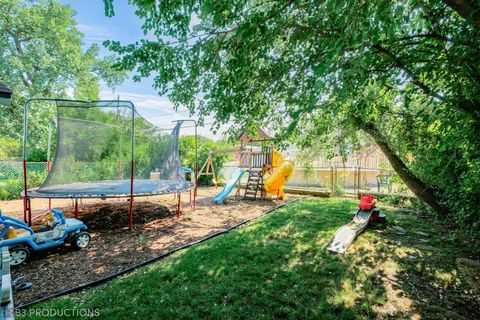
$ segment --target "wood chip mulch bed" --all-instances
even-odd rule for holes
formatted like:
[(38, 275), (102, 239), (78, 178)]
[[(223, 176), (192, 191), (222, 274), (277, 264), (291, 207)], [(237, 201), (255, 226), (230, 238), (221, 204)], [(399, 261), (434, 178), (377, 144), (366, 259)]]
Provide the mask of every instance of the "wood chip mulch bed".
[[(258, 216), (280, 203), (268, 200), (252, 201), (244, 201), (231, 198), (225, 205), (210, 205), (210, 199), (200, 200), (196, 211), (186, 210), (179, 221), (176, 217), (176, 203), (172, 200), (134, 202), (134, 228), (130, 232), (127, 228), (128, 222), (128, 202), (93, 204), (81, 205), (80, 218), (88, 227), (88, 231), (91, 235), (91, 242), (87, 248), (78, 251), (67, 245), (49, 250), (34, 253), (28, 262), (12, 269), (12, 279), (23, 277), (22, 281), (29, 281), (34, 284), (30, 289), (14, 292), (15, 305), (27, 303), (63, 290), (76, 287), (118, 272), (124, 269), (150, 259), (176, 247), (198, 240), (221, 229), (225, 229), (239, 222)], [(64, 208), (65, 216), (73, 217), (72, 208)]]

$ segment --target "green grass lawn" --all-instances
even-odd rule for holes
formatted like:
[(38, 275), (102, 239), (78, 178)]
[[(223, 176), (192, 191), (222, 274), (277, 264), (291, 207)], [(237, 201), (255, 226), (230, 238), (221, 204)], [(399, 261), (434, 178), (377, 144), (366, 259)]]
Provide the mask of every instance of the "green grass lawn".
[[(479, 299), (459, 274), (455, 266), (457, 257), (467, 257), (472, 246), (462, 246), (462, 250), (456, 249), (459, 239), (452, 239), (441, 227), (412, 216), (402, 215), (394, 209), (386, 210), (389, 225), (371, 225), (353, 244), (344, 256), (328, 253), (325, 247), (337, 228), (351, 220), (351, 212), (355, 209), (357, 201), (341, 199), (306, 199), (287, 206), (272, 214), (234, 231), (177, 253), (164, 260), (120, 278), (100, 287), (34, 306), (35, 309), (46, 308), (54, 309), (85, 308), (99, 310), (101, 319), (141, 319), (184, 318), (188, 319), (211, 318), (223, 319), (240, 318), (270, 319), (279, 318), (362, 319), (395, 317), (400, 318), (463, 319), (479, 317)], [(409, 231), (402, 236), (390, 227), (396, 223)]]

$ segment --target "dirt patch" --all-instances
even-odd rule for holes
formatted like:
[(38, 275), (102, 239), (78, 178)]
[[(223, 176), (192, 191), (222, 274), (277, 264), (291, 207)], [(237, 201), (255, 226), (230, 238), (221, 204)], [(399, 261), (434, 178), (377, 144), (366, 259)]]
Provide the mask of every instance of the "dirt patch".
[[(54, 293), (81, 285), (112, 274), (152, 258), (174, 248), (196, 240), (245, 220), (253, 218), (284, 202), (271, 200), (248, 201), (230, 197), (224, 205), (211, 205), (211, 198), (219, 189), (210, 188), (200, 190), (197, 205), (197, 210), (193, 211), (187, 202), (182, 202), (183, 208), (181, 218), (177, 220), (176, 203), (172, 195), (142, 198), (134, 202), (134, 230), (128, 231), (128, 201), (94, 201), (80, 205), (79, 217), (89, 228), (92, 239), (90, 245), (84, 250), (76, 251), (69, 245), (32, 254), (31, 261), (12, 270), (12, 277), (24, 277), (22, 281), (29, 281), (34, 284), (29, 290), (15, 292), (14, 297), (16, 305), (29, 302)], [(67, 217), (74, 217), (72, 206), (61, 208)], [(292, 195), (289, 200), (296, 199)], [(182, 198), (188, 198), (188, 194)]]
[(471, 259), (463, 258), (456, 259), (456, 264), (457, 268), (462, 276), (471, 288), (473, 290), (478, 294), (480, 294), (480, 263)]
[[(480, 265), (475, 261), (459, 257), (471, 255), (469, 246), (458, 246), (458, 240), (452, 241), (449, 237), (449, 230), (444, 226), (432, 223), (430, 219), (414, 218), (398, 213), (389, 221), (390, 225), (370, 225), (366, 232), (353, 245), (363, 242), (360, 248), (363, 256), (370, 256), (369, 264), (365, 266), (369, 273), (374, 273), (378, 275), (378, 282), (385, 290), (386, 300), (373, 307), (378, 319), (392, 319), (396, 318), (407, 319), (480, 319), (479, 306), (479, 295), (475, 293), (474, 286), (468, 279), (468, 274), (474, 282), (479, 269), (475, 270), (475, 266)], [(393, 228), (393, 222), (404, 226), (407, 232), (399, 232), (397, 228)], [(371, 249), (367, 254), (365, 247)], [(371, 241), (362, 242), (367, 238)]]
[[(122, 203), (90, 204), (83, 207), (81, 213), (81, 220), (88, 226), (90, 230), (101, 231), (108, 231), (113, 229), (124, 228), (129, 222), (129, 203), (124, 202)], [(156, 202), (141, 202), (140, 204), (135, 206), (135, 213), (133, 216), (133, 224), (136, 226), (142, 226), (146, 223), (157, 220), (160, 220), (176, 216), (175, 208), (170, 205), (163, 205)], [(74, 217), (74, 213), (70, 208), (64, 211), (68, 217)]]

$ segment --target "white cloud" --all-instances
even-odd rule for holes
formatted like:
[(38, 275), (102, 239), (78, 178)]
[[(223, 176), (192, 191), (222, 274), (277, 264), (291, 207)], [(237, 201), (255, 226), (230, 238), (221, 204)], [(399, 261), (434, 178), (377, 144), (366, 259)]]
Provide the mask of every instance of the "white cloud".
[(79, 23), (77, 26), (78, 30), (84, 34), (84, 40), (86, 44), (99, 43), (101, 44), (104, 41), (108, 39), (114, 39), (118, 38), (118, 32), (113, 26), (109, 25), (94, 25)]
[(68, 98), (73, 99), (74, 99), (74, 95), (75, 91), (73, 87), (69, 86), (66, 90), (66, 92), (65, 92)]
[[(191, 116), (187, 108), (181, 108), (177, 111), (174, 110), (173, 104), (168, 98), (159, 96), (144, 94), (139, 94), (131, 92), (119, 92), (113, 93), (110, 91), (105, 90), (100, 92), (100, 98), (104, 100), (114, 100), (118, 98), (121, 100), (128, 100), (133, 102), (139, 114), (153, 124), (165, 129), (174, 127), (174, 120), (193, 119), (197, 120), (197, 116)], [(228, 130), (229, 125), (223, 125), (215, 135), (210, 129), (211, 124), (214, 120), (213, 116), (205, 119), (206, 127), (198, 127), (198, 134), (214, 140), (222, 139), (224, 134)], [(181, 135), (190, 135), (194, 134), (194, 128), (192, 123), (185, 122), (183, 129), (181, 131)]]
[(194, 27), (199, 24), (200, 24), (201, 20), (199, 18), (197, 14), (193, 13), (192, 12), (189, 27), (190, 32), (192, 32)]
[(184, 118), (189, 118), (190, 112), (185, 108), (179, 108), (178, 112), (174, 110), (173, 104), (168, 98), (149, 94), (141, 94), (130, 92), (113, 92), (106, 90), (100, 91), (100, 98), (107, 100), (115, 100), (119, 98), (121, 100), (128, 100), (133, 102), (138, 112), (143, 116), (149, 119), (159, 119), (170, 117), (175, 117), (173, 120)]

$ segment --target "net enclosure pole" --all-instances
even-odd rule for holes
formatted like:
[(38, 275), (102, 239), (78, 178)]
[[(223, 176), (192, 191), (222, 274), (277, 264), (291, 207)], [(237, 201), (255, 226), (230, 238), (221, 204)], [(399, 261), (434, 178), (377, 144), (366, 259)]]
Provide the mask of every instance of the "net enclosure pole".
[(24, 108), (24, 121), (23, 142), (23, 183), (24, 191), (23, 195), (24, 217), (24, 222), (27, 222), (27, 196), (28, 198), (27, 190), (27, 186), (26, 159), (26, 155), (27, 125), (27, 116), (28, 104), (29, 100), (25, 103)]
[(186, 119), (182, 120), (176, 120), (172, 122), (193, 122), (194, 126), (195, 138), (195, 163), (194, 167), (195, 181), (194, 191), (193, 200), (193, 210), (197, 209), (196, 208), (196, 200), (198, 188), (198, 133), (197, 129), (198, 125), (196, 120), (192, 119)]
[[(48, 138), (47, 157), (47, 176), (50, 171), (51, 163), (50, 155), (51, 151), (51, 147), (52, 129), (52, 122), (49, 122), (48, 134)], [(50, 214), (51, 210), (51, 198), (48, 198), (48, 211)]]
[(195, 128), (195, 169), (194, 167), (195, 179), (194, 195), (193, 204), (193, 210), (197, 209), (196, 208), (196, 201), (198, 185), (198, 140), (197, 125), (197, 121), (193, 120)]
[(135, 109), (133, 105), (134, 104), (131, 105), (132, 111), (132, 123), (131, 144), (131, 167), (130, 188), (130, 193), (129, 214), (129, 230), (131, 230), (133, 226), (133, 216), (134, 186), (134, 168), (135, 170), (134, 160), (135, 152), (134, 154), (135, 140)]
[(27, 184), (28, 186), (27, 177), (27, 152), (26, 148), (27, 140), (27, 134), (28, 116), (27, 118), (28, 112), (28, 106), (31, 100), (30, 98), (29, 100), (27, 100), (24, 106), (24, 119), (23, 142), (23, 181), (24, 191), (23, 195), (24, 215), (24, 222), (27, 222), (27, 213), (29, 210), (28, 195)]

